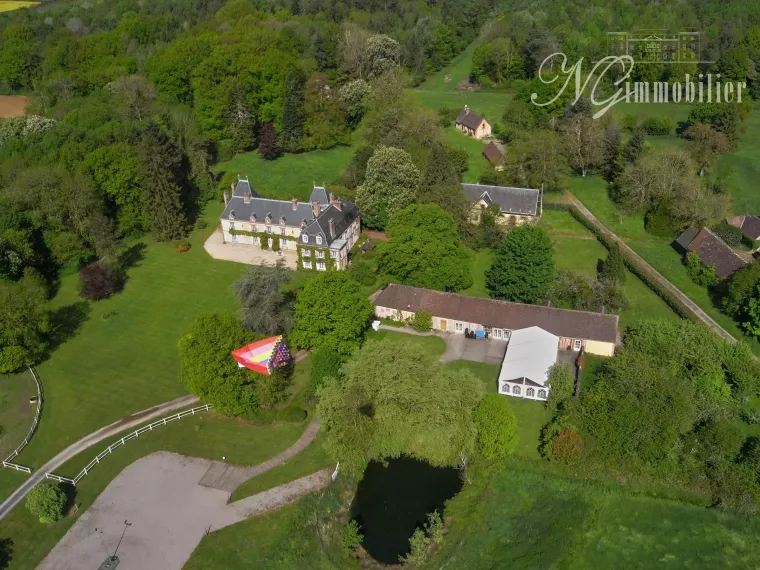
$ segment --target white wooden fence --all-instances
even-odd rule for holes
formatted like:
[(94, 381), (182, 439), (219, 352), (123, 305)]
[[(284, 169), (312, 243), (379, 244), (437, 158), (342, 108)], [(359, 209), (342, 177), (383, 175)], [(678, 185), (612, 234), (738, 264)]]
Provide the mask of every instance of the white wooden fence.
[(116, 449), (122, 446), (127, 442), (140, 436), (140, 435), (171, 422), (185, 417), (210, 410), (212, 407), (209, 403), (205, 405), (186, 410), (162, 419), (140, 428), (121, 438), (100, 453), (72, 479), (51, 473), (45, 473), (46, 478), (75, 485), (93, 469), (103, 459), (109, 455)]
[(30, 373), (31, 373), (36, 385), (37, 393), (37, 401), (34, 419), (31, 427), (26, 436), (19, 446), (6, 458), (2, 462), (2, 466), (26, 473), (31, 473), (31, 468), (14, 463), (11, 460), (17, 457), (21, 451), (28, 444), (36, 430), (38, 425), (43, 403), (43, 395), (41, 383), (36, 373), (32, 367), (28, 367)]

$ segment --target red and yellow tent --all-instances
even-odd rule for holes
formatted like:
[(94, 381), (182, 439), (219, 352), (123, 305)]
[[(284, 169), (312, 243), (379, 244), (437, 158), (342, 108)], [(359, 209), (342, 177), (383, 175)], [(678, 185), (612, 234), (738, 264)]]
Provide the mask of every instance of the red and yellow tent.
[(244, 346), (231, 352), (232, 356), (238, 363), (239, 367), (245, 367), (262, 374), (270, 375), (273, 369), (284, 366), (290, 361), (290, 354), (287, 346), (284, 341), (282, 335), (267, 338)]

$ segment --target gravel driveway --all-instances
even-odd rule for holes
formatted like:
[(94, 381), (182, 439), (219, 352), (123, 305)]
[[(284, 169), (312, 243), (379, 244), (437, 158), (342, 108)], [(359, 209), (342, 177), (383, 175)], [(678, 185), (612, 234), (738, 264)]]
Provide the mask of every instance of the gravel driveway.
[(331, 481), (330, 470), (324, 470), (228, 505), (229, 492), (200, 485), (200, 481), (211, 465), (212, 461), (165, 452), (158, 452), (139, 459), (119, 474), (59, 542), (40, 565), (37, 570), (77, 570), (97, 568), (106, 557), (104, 547), (95, 529), (101, 530), (108, 549), (112, 553), (124, 528), (124, 519), (133, 524), (128, 529), (118, 552), (120, 560), (119, 570), (181, 569), (205, 534), (291, 502), (309, 492), (325, 488)]

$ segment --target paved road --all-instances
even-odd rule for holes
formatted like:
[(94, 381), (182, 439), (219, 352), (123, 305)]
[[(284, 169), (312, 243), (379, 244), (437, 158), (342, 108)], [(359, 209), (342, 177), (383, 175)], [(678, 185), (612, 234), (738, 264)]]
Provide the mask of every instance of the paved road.
[(446, 344), (446, 351), (440, 356), (439, 361), (446, 363), (461, 360), (466, 360), (498, 365), (502, 364), (506, 352), (507, 342), (494, 339), (466, 339), (463, 334), (452, 333), (440, 331), (422, 332), (416, 331), (409, 326), (397, 327), (381, 324), (379, 329), (419, 336), (437, 336), (443, 339)]
[(679, 299), (696, 317), (722, 337), (732, 342), (736, 342), (736, 339), (727, 331), (723, 328), (686, 295), (649, 264), (620, 238), (603, 224), (572, 194), (568, 193), (570, 200), (579, 210), (583, 216), (603, 232), (608, 238), (617, 242), (623, 250), (624, 250), (640, 264), (652, 272), (655, 278), (662, 287), (666, 289)]
[(0, 505), (0, 521), (31, 491), (35, 485), (44, 480), (46, 472), (52, 472), (76, 455), (92, 446), (121, 432), (166, 415), (169, 412), (190, 406), (198, 401), (198, 397), (187, 395), (131, 415), (98, 430), (81, 439), (68, 447), (38, 469), (7, 498)]

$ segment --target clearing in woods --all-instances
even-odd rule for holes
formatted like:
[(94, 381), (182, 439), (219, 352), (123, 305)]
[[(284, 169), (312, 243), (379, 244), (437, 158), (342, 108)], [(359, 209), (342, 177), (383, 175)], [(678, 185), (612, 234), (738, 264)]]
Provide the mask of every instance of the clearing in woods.
[[(0, 118), (9, 118), (21, 116), (24, 114), (25, 109), (30, 102), (28, 98), (23, 96), (0, 96)], [(4, 2), (0, 0), (0, 12), (7, 11), (5, 6), (9, 4), (31, 4), (33, 3), (15, 2)]]

